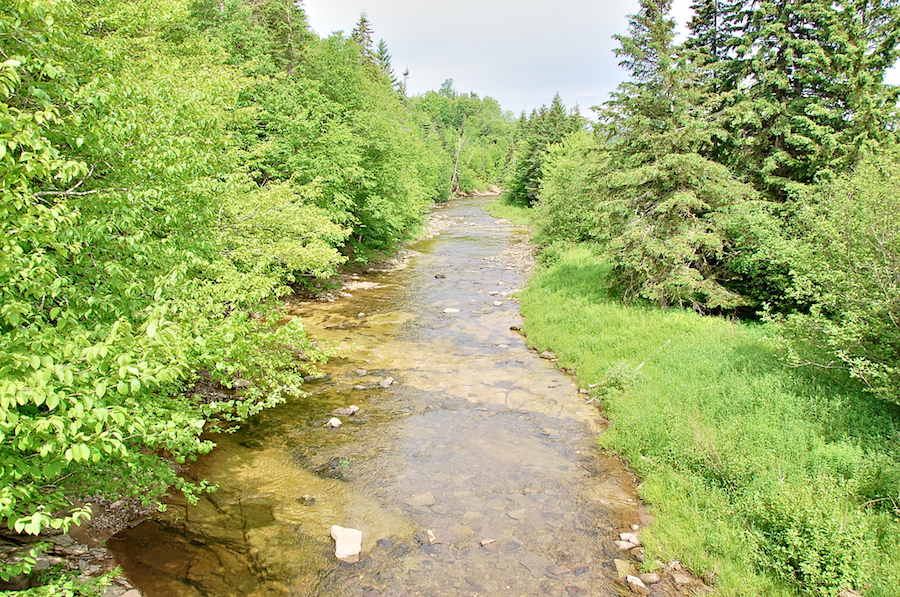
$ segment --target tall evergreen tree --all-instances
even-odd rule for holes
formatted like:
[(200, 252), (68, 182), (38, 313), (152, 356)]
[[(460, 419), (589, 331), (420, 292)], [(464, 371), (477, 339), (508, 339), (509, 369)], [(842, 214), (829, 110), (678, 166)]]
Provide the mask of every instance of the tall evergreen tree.
[(351, 37), (359, 47), (362, 57), (371, 61), (375, 61), (375, 51), (373, 43), (373, 31), (369, 20), (366, 13), (362, 12), (356, 26), (352, 32)]
[(605, 205), (601, 210), (608, 224), (607, 247), (615, 265), (614, 274), (627, 298), (641, 296), (663, 304), (686, 304), (700, 310), (713, 307), (732, 308), (748, 301), (725, 287), (730, 275), (726, 266), (732, 249), (726, 231), (732, 207), (753, 196), (752, 189), (734, 179), (725, 167), (704, 157), (698, 152), (709, 147), (713, 129), (708, 125), (709, 97), (696, 66), (679, 54), (674, 44), (674, 22), (668, 17), (672, 0), (641, 0), (641, 10), (630, 18), (629, 36), (616, 36), (621, 46), (616, 52), (622, 59), (621, 65), (631, 74), (631, 80), (621, 85), (605, 108), (600, 130), (610, 154), (606, 174), (600, 178), (597, 201)]
[(857, 160), (861, 148), (873, 142), (880, 142), (897, 136), (891, 129), (891, 113), (897, 103), (897, 93), (883, 85), (884, 72), (897, 62), (900, 39), (900, 2), (896, 0), (746, 0), (739, 9), (731, 10), (725, 17), (726, 29), (740, 33), (730, 61), (737, 66), (724, 116), (731, 133), (730, 164), (780, 200), (786, 199), (792, 185), (809, 183), (851, 167)]
[(388, 50), (387, 44), (382, 38), (378, 44), (374, 56), (375, 62), (390, 82), (393, 88), (399, 91), (401, 90), (401, 83), (394, 72), (391, 62), (392, 57)]

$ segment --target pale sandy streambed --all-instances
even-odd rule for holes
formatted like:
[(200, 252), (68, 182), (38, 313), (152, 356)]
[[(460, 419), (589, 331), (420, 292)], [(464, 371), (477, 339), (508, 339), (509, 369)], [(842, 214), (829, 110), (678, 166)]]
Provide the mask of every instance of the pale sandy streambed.
[[(173, 497), (166, 513), (108, 540), (127, 576), (149, 597), (295, 595), (300, 596), (629, 595), (629, 588), (619, 580), (615, 559), (623, 560), (612, 541), (632, 524), (643, 524), (630, 475), (614, 460), (600, 456), (594, 442), (602, 422), (594, 405), (587, 405), (571, 378), (527, 348), (524, 339), (509, 327), (520, 321), (517, 304), (503, 295), (525, 284), (524, 275), (505, 260), (522, 232), (483, 213), (480, 198), (457, 201), (438, 211), (450, 226), (434, 238), (412, 245), (415, 252), (402, 269), (363, 273), (344, 297), (332, 303), (310, 302), (291, 306), (315, 337), (341, 345), (342, 355), (323, 368), (329, 376), (304, 388), (312, 392), (254, 418), (235, 434), (216, 437), (219, 447), (190, 468), (188, 475), (217, 483), (221, 488), (190, 508)], [(363, 531), (363, 558), (358, 564), (336, 562), (329, 530), (333, 523)], [(362, 410), (336, 430), (324, 427), (334, 409), (354, 403)], [(397, 381), (386, 390), (377, 383), (390, 376)]]

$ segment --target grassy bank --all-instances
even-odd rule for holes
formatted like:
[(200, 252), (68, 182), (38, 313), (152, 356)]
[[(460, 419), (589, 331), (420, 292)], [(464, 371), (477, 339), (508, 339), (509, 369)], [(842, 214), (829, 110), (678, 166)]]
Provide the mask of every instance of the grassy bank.
[[(606, 292), (607, 267), (585, 247), (557, 250), (552, 264), (537, 269), (521, 299), (528, 341), (540, 350), (553, 349), (560, 357), (560, 366), (574, 368), (583, 387), (590, 385), (613, 425), (599, 440), (602, 447), (621, 455), (642, 478), (641, 495), (657, 519), (644, 535), (649, 560), (677, 558), (725, 595), (838, 595), (845, 587), (869, 596), (900, 595), (900, 410), (860, 392), (849, 380), (782, 365), (763, 325), (738, 323), (679, 310), (624, 305)], [(516, 218), (509, 209), (499, 216)]]

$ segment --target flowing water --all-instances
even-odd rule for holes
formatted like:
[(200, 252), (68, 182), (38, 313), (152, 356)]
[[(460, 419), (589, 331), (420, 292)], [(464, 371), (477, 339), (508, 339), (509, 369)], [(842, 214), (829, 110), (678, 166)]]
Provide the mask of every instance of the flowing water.
[[(310, 393), (253, 418), (236, 433), (216, 437), (219, 447), (190, 467), (185, 476), (215, 482), (220, 488), (191, 507), (173, 495), (166, 512), (114, 537), (108, 543), (130, 579), (149, 597), (313, 596), (618, 595), (630, 592), (618, 575), (635, 563), (618, 553), (612, 541), (632, 525), (644, 525), (630, 476), (617, 461), (600, 456), (594, 441), (603, 424), (595, 406), (587, 404), (571, 378), (527, 348), (523, 337), (509, 328), (521, 320), (516, 303), (506, 296), (526, 282), (512, 259), (524, 239), (523, 232), (482, 212), (480, 199), (468, 199), (437, 210), (445, 229), (433, 238), (416, 243), (404, 267), (362, 274), (345, 289), (349, 295), (332, 302), (297, 303), (290, 308), (317, 338), (339, 346), (341, 356), (322, 368), (328, 376), (305, 387)], [(362, 559), (353, 565), (336, 561), (329, 531), (333, 523), (363, 531)], [(335, 429), (325, 427), (333, 409), (358, 404), (360, 411)], [(385, 389), (381, 383), (389, 377), (396, 381)]]

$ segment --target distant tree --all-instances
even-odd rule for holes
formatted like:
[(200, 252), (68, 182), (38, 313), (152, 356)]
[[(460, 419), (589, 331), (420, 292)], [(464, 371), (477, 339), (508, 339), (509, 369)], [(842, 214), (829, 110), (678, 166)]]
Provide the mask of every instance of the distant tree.
[(382, 38), (378, 44), (374, 56), (375, 63), (376, 63), (395, 89), (401, 91), (401, 83), (396, 76), (391, 63), (392, 57), (388, 50), (387, 44)]
[(352, 32), (351, 37), (359, 47), (362, 57), (371, 61), (375, 61), (375, 49), (373, 43), (373, 32), (370, 21), (368, 19), (366, 12), (362, 12), (358, 21)]
[(554, 97), (549, 108), (545, 105), (538, 110), (533, 110), (528, 119), (520, 119), (517, 137), (514, 168), (511, 172), (508, 182), (507, 200), (524, 205), (532, 205), (538, 201), (538, 191), (542, 175), (542, 166), (550, 144), (561, 142), (569, 134), (584, 127), (586, 121), (576, 110), (567, 111), (558, 92)]
[(408, 89), (408, 79), (410, 72), (407, 66), (402, 74), (403, 78), (400, 84), (400, 89), (401, 95), (406, 96)]
[(442, 84), (437, 93), (440, 95), (450, 99), (456, 99), (457, 93), (454, 87), (454, 80), (451, 78), (447, 78)]

